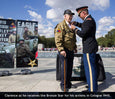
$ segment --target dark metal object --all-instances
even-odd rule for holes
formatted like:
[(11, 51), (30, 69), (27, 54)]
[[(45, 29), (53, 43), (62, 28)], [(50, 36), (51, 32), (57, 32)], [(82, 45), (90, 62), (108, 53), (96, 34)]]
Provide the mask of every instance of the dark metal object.
[(21, 72), (21, 74), (25, 75), (30, 74), (32, 73), (30, 69), (22, 69)]
[(8, 76), (10, 74), (9, 71), (0, 71), (0, 76)]

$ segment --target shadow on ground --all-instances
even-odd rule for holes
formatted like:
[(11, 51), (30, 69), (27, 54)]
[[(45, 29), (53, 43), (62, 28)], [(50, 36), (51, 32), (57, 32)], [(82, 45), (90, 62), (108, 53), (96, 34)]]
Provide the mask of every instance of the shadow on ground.
[(53, 72), (57, 70), (55, 69), (46, 69), (44, 70), (32, 71), (32, 73), (42, 73)]
[[(107, 89), (113, 85), (115, 85), (115, 75), (110, 74), (112, 73), (106, 72), (106, 79), (103, 81), (97, 81), (102, 83), (98, 84), (98, 92), (101, 92)], [(85, 87), (84, 85), (88, 86), (87, 85), (87, 84), (85, 80), (84, 81), (77, 83), (72, 84), (77, 88), (78, 87), (79, 87), (84, 89)], [(79, 89), (76, 89), (73, 91), (77, 90)], [(84, 86), (82, 87), (79, 86)], [(83, 87), (84, 87), (84, 88), (83, 88)]]
[(98, 91), (100, 92), (106, 89), (115, 84), (115, 75), (110, 74), (112, 73), (106, 72), (106, 78), (102, 83), (98, 85)]

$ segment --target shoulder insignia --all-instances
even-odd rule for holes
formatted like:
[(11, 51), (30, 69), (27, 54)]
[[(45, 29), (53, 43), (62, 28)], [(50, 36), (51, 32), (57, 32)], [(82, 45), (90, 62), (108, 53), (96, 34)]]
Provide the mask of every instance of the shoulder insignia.
[(58, 23), (54, 29), (54, 33), (58, 33), (62, 31), (58, 28), (59, 24)]
[(91, 18), (87, 18), (86, 20), (93, 20)]
[(58, 29), (56, 32), (58, 33), (62, 31)]

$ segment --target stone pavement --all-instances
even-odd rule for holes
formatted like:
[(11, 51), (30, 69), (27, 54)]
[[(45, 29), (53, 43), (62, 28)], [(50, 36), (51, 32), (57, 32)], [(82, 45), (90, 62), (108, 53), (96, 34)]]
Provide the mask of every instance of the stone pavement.
[[(61, 92), (59, 84), (61, 83), (58, 81), (56, 81), (56, 59), (54, 58), (40, 58), (38, 63), (38, 67), (28, 68), (34, 73), (27, 75), (21, 75), (20, 72), (22, 68), (14, 69), (0, 69), (0, 71), (5, 70), (9, 70), (12, 75), (8, 76), (1, 76), (0, 79), (0, 92)], [(99, 88), (98, 92), (115, 92), (115, 58), (103, 58), (104, 66), (105, 66), (106, 76), (106, 80), (102, 82), (98, 82)], [(73, 84), (78, 88), (73, 88), (68, 91), (70, 92), (80, 92), (86, 89), (85, 86), (86, 86), (86, 82), (82, 81), (72, 81), (72, 85)]]

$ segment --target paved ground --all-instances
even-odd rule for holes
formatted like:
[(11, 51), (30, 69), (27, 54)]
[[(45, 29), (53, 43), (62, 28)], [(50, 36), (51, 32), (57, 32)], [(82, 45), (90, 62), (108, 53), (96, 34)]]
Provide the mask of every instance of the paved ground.
[[(12, 75), (8, 76), (4, 76), (0, 77), (0, 92), (61, 92), (59, 84), (61, 83), (58, 81), (56, 81), (56, 59), (54, 58), (40, 58), (39, 60), (38, 67), (35, 67), (31, 68), (31, 69), (33, 73), (29, 75), (21, 75), (20, 72), (21, 69), (8, 69)], [(106, 76), (107, 79), (106, 80), (102, 82), (98, 82), (99, 88), (98, 92), (115, 92), (115, 58), (103, 58), (104, 66), (105, 66)], [(72, 81), (72, 85), (73, 84), (78, 88), (72, 89), (70, 89), (69, 92), (81, 92), (81, 91), (86, 89), (85, 86), (86, 86), (86, 82), (82, 81)], [(5, 69), (0, 69), (0, 71), (4, 70)]]

